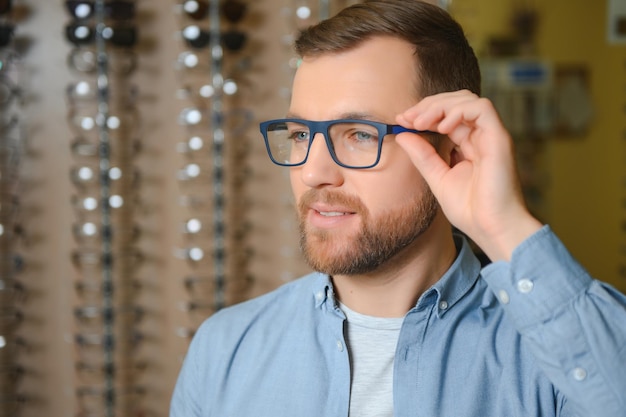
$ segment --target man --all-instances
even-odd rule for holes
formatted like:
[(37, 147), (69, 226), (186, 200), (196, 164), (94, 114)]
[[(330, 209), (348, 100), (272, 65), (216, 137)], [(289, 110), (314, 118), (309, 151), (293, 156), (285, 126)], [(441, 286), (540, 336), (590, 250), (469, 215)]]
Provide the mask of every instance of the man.
[[(511, 140), (489, 101), (479, 97), (479, 73), (476, 59), (459, 26), (440, 8), (412, 0), (375, 0), (356, 5), (303, 32), (295, 47), (303, 59), (295, 77), (288, 118), (260, 124), (272, 160), (289, 167), (300, 225), (302, 251), (316, 272), (259, 298), (220, 311), (202, 325), (191, 344), (172, 399), (171, 416), (273, 416), (380, 416), (475, 417), (543, 416), (626, 417), (626, 297), (605, 284), (595, 281), (576, 263), (547, 226), (543, 226), (526, 210), (515, 171)], [(453, 233), (451, 224), (469, 236), (494, 261), (483, 270), (464, 239)]]

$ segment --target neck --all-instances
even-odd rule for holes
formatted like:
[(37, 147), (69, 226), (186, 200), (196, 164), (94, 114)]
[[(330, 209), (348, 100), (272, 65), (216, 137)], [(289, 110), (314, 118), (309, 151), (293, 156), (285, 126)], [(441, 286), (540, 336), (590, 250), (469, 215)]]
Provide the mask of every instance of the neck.
[(395, 256), (370, 273), (361, 275), (337, 275), (332, 277), (335, 292), (339, 300), (351, 309), (362, 314), (379, 317), (402, 317), (416, 304), (419, 297), (435, 283), (448, 269), (456, 257), (456, 250), (448, 221), (439, 213), (431, 225), (418, 239)]

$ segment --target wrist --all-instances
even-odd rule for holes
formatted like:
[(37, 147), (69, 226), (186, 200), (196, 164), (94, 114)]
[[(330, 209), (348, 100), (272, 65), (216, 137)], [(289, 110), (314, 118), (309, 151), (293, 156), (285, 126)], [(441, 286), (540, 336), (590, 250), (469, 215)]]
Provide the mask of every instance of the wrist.
[(505, 226), (501, 227), (497, 233), (486, 234), (481, 240), (476, 242), (489, 258), (493, 262), (502, 260), (507, 262), (511, 260), (512, 255), (514, 251), (518, 246), (532, 235), (542, 228), (543, 224), (527, 212), (522, 216), (518, 216)]

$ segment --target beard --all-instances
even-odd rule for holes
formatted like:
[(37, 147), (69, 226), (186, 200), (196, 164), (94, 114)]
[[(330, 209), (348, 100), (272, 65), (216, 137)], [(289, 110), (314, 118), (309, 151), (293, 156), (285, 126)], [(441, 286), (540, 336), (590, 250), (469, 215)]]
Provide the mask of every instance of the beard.
[[(354, 275), (371, 273), (377, 270), (412, 243), (429, 228), (438, 212), (438, 202), (427, 186), (422, 196), (413, 198), (397, 208), (392, 208), (373, 218), (359, 198), (339, 193), (333, 193), (326, 191), (310, 190), (303, 194), (298, 205), (298, 214), (300, 237), (300, 247), (306, 262), (317, 271), (331, 275)], [(311, 203), (318, 201), (348, 207), (361, 218), (361, 226), (356, 234), (325, 230), (309, 230), (305, 221)]]

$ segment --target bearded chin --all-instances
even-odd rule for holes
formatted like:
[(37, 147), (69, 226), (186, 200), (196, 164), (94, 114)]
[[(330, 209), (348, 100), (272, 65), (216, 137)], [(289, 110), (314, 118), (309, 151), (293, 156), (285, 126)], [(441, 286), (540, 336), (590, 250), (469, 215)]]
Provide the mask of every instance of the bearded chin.
[(360, 230), (350, 235), (334, 231), (320, 230), (311, 231), (307, 229), (306, 216), (301, 208), (299, 217), (300, 245), (305, 261), (317, 271), (332, 275), (356, 275), (370, 273), (375, 271), (412, 243), (430, 227), (438, 211), (438, 202), (428, 189), (425, 194), (418, 200), (410, 202), (402, 207), (385, 212), (376, 218), (372, 218), (361, 204), (359, 214), (362, 220)]

